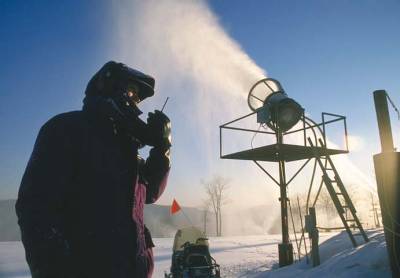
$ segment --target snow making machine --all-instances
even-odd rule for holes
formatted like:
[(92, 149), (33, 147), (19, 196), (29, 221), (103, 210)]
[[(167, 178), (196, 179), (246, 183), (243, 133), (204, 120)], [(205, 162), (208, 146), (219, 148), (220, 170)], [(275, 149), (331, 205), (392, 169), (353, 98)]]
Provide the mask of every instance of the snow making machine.
[(205, 234), (195, 227), (187, 227), (178, 230), (175, 235), (173, 247), (173, 250), (171, 266), (171, 273), (165, 274), (165, 278), (184, 278), (188, 277), (193, 278), (220, 278), (220, 268), (219, 266), (209, 252), (209, 244)]
[[(315, 160), (308, 193), (307, 204), (309, 223), (313, 223), (310, 209), (314, 209), (322, 186), (325, 185), (346, 231), (354, 247), (358, 245), (355, 236), (360, 234), (367, 243), (368, 238), (357, 215), (357, 211), (330, 156), (348, 153), (347, 125), (345, 116), (322, 112), (322, 122), (318, 123), (306, 115), (304, 108), (293, 99), (289, 98), (278, 80), (270, 78), (263, 78), (255, 83), (251, 88), (248, 95), (248, 105), (252, 112), (224, 124), (220, 126), (220, 159), (246, 160), (254, 162), (270, 179), (274, 183), (279, 186), (281, 211), (282, 242), (278, 244), (279, 260), (280, 267), (292, 264), (294, 260), (293, 246), (289, 237), (289, 218), (290, 202), (287, 192), (288, 186), (311, 160)], [(223, 131), (229, 135), (224, 137), (229, 139), (236, 138), (232, 132), (238, 132), (244, 139), (245, 133), (250, 141), (251, 148), (246, 144), (239, 142), (227, 142), (223, 144)], [(321, 173), (321, 181), (314, 202), (308, 203), (314, 181), (317, 167), (319, 165), (318, 174)], [(335, 129), (334, 138), (343, 138), (341, 144), (334, 144), (326, 137), (333, 124)], [(286, 165), (296, 161), (303, 161), (297, 171), (289, 172)], [(313, 234), (317, 243), (317, 233), (314, 226)], [(278, 173), (279, 178), (274, 177), (273, 172), (274, 168)], [(271, 167), (266, 163), (273, 163), (279, 167)], [(337, 127), (341, 128), (342, 132), (339, 136)], [(295, 241), (300, 255), (300, 245)], [(258, 133), (258, 141), (254, 140)], [(357, 229), (359, 233), (355, 233)]]

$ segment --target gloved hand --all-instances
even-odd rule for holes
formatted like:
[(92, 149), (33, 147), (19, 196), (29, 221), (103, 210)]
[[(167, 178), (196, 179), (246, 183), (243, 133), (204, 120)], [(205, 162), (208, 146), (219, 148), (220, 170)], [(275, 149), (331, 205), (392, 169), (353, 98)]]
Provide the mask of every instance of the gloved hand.
[(156, 111), (148, 113), (147, 123), (149, 131), (149, 145), (165, 150), (171, 147), (171, 123), (169, 118), (162, 112), (158, 110), (154, 110)]

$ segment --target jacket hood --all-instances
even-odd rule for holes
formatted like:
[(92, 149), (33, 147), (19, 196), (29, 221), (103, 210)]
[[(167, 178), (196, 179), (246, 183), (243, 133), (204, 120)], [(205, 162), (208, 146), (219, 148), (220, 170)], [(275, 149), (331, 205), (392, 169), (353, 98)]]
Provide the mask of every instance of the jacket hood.
[(122, 63), (118, 63), (113, 61), (109, 61), (89, 80), (85, 93), (86, 96), (93, 96), (116, 97), (125, 92), (129, 86), (134, 86), (139, 90), (137, 91), (140, 101), (141, 101), (148, 97), (154, 96), (155, 79), (151, 76), (137, 70), (129, 67)]

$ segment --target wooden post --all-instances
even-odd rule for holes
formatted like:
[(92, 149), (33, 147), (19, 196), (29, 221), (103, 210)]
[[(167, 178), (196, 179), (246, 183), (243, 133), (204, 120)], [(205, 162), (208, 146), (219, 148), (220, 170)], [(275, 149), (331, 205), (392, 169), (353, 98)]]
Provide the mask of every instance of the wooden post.
[(309, 210), (309, 215), (305, 216), (306, 227), (306, 231), (307, 231), (311, 240), (311, 254), (313, 265), (313, 267), (320, 265), (319, 246), (318, 244), (319, 240), (319, 232), (316, 226), (316, 216), (315, 207), (310, 207)]
[(374, 91), (374, 98), (377, 117), (382, 150), (380, 154), (374, 155), (374, 162), (378, 193), (382, 216), (382, 221), (384, 228), (386, 242), (392, 273), (392, 277), (400, 277), (400, 236), (399, 238), (400, 230), (400, 199), (400, 153), (394, 151), (394, 148), (387, 101), (387, 93), (383, 90)]
[(400, 225), (397, 223), (400, 223), (400, 152), (387, 152), (374, 155), (374, 162), (378, 193), (380, 205), (381, 207), (382, 221), (384, 228), (386, 243), (393, 277), (400, 277)]
[(382, 153), (389, 152), (393, 152), (394, 150), (393, 140), (391, 127), (390, 118), (388, 110), (387, 95), (386, 91), (382, 90), (374, 91), (374, 98), (375, 106), (377, 117), (379, 132), (380, 136)]

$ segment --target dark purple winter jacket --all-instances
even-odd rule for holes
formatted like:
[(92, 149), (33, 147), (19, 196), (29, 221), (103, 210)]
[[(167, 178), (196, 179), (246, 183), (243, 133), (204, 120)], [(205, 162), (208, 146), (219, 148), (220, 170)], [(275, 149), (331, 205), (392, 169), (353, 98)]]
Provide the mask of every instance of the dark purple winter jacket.
[(150, 277), (153, 267), (152, 249), (153, 245), (150, 234), (144, 225), (143, 218), (144, 203), (154, 203), (165, 189), (170, 166), (169, 157), (163, 152), (153, 147), (147, 160), (139, 162), (137, 145), (122, 132), (118, 130), (108, 118), (100, 115), (93, 109), (84, 108), (83, 111), (70, 112), (54, 117), (41, 128), (31, 157), (23, 177), (16, 206), (17, 213), (27, 260), (34, 278), (55, 277), (81, 278), (86, 277), (109, 277), (117, 278)]

